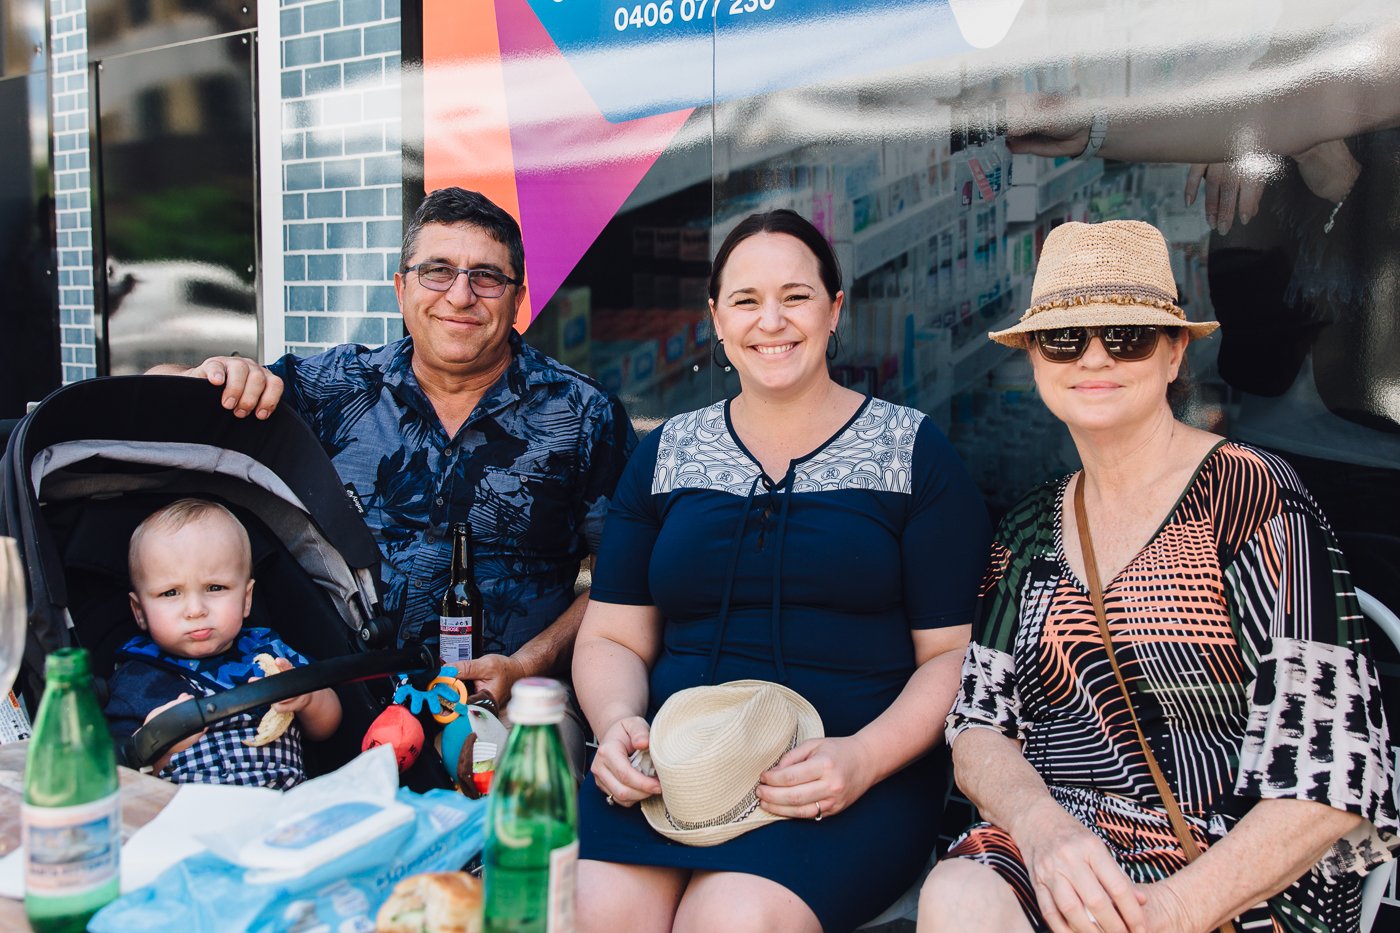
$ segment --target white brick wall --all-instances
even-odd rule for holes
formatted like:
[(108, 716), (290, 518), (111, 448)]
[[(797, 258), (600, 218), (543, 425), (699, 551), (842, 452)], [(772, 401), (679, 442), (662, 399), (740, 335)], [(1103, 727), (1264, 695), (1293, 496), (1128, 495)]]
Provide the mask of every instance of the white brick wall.
[(53, 119), (53, 164), (56, 205), (59, 290), (60, 337), (63, 383), (67, 383), (96, 376), (96, 338), (94, 310), (92, 231), (89, 137), (89, 99), (85, 0), (52, 0), (49, 4), (50, 34), (50, 90)]
[[(260, 31), (266, 36), (276, 27), (280, 49), (282, 268), (285, 348), (303, 356), (344, 341), (376, 346), (403, 334), (391, 283), (402, 233), (401, 198), (400, 12), (398, 0), (283, 0), (275, 27), (260, 16)], [(271, 98), (275, 89), (261, 88), (264, 101)]]

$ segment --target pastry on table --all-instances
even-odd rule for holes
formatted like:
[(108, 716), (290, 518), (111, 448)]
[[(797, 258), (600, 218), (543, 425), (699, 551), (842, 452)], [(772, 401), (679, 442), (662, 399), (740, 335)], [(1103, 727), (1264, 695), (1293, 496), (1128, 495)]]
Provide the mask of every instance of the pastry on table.
[(481, 933), (483, 894), (481, 880), (464, 872), (429, 872), (410, 876), (397, 884), (377, 914), (376, 933)]

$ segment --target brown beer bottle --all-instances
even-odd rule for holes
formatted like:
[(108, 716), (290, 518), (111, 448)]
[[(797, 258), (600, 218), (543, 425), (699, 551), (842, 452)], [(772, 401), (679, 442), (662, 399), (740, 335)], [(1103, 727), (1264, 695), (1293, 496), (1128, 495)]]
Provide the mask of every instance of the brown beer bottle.
[(484, 618), (482, 598), (475, 581), (472, 545), (469, 526), (465, 523), (455, 523), (453, 527), (453, 547), (449, 581), (439, 606), (439, 652), (441, 662), (446, 665), (469, 661), (481, 656), (481, 641)]

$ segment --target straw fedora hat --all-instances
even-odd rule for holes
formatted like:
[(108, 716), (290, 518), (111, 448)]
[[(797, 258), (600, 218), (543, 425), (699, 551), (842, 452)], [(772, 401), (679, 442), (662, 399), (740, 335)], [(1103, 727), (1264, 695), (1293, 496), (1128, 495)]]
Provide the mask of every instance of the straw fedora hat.
[(1150, 325), (1187, 328), (1193, 338), (1206, 336), (1218, 328), (1218, 322), (1187, 322), (1185, 313), (1176, 303), (1177, 290), (1166, 242), (1156, 227), (1142, 221), (1113, 220), (1095, 224), (1069, 222), (1055, 228), (1045, 239), (1032, 287), (1031, 304), (1014, 327), (989, 333), (989, 338), (1009, 347), (1027, 349), (1029, 332), (1070, 327), (1114, 325)]
[(712, 846), (784, 817), (762, 810), (755, 792), (761, 775), (801, 742), (825, 735), (819, 714), (809, 702), (789, 688), (765, 681), (741, 680), (714, 686), (702, 686), (679, 691), (666, 700), (651, 725), (649, 752), (640, 753), (639, 768), (658, 777), (663, 793), (641, 801), (641, 808), (649, 824), (658, 832), (675, 841), (694, 846)]

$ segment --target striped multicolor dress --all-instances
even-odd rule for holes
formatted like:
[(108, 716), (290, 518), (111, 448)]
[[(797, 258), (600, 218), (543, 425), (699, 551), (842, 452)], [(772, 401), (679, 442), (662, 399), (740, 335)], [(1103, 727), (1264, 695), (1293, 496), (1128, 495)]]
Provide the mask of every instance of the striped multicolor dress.
[[(1104, 589), (1105, 609), (1118, 658), (1142, 727), (1202, 849), (1221, 837), (1261, 798), (1303, 798), (1362, 815), (1367, 819), (1294, 885), (1240, 917), (1241, 928), (1329, 933), (1357, 927), (1361, 872), (1382, 861), (1397, 829), (1384, 711), (1349, 575), (1327, 522), (1286, 462), (1251, 447), (1223, 441), (1207, 456), (1173, 510), (1147, 544)], [(949, 741), (968, 728), (990, 728), (1017, 740), (1055, 799), (1102, 840), (1128, 875), (1140, 884), (1159, 880), (1185, 865), (1105, 655), (1088, 592), (1066, 561), (1061, 528), (1068, 478), (1035, 490), (1007, 515), (997, 533), (957, 699), (948, 720)], [(948, 854), (987, 863), (1012, 885), (1033, 927), (1046, 929), (1016, 845), (1007, 832), (984, 822), (969, 829)]]

